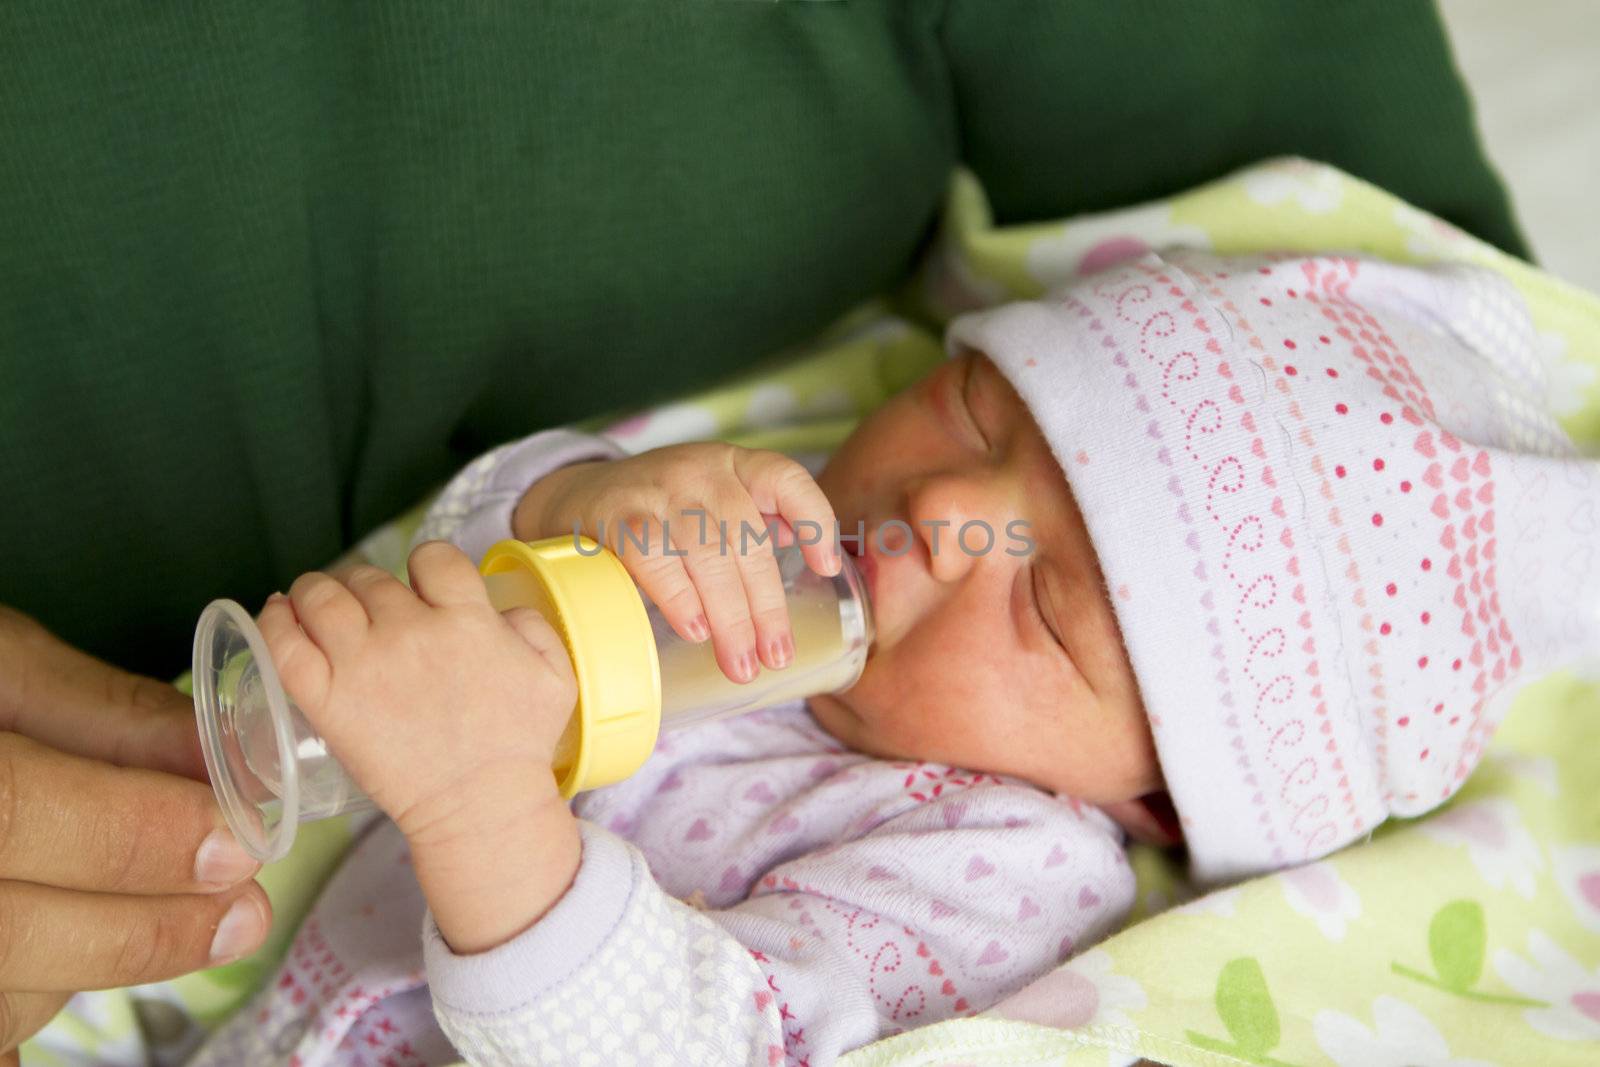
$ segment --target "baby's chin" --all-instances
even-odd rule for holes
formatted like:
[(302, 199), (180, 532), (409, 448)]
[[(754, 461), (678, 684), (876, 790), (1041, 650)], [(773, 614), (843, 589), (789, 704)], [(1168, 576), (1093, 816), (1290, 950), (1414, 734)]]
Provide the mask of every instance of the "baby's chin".
[(824, 730), (848, 748), (858, 751), (857, 743), (860, 737), (862, 722), (853, 710), (833, 694), (821, 694), (807, 699), (807, 705), (812, 716)]
[(899, 760), (923, 758), (915, 754), (886, 748), (873, 737), (870, 725), (847, 701), (847, 690), (843, 700), (840, 694), (823, 694), (808, 699), (807, 704), (813, 718), (826, 732), (848, 750), (881, 759)]

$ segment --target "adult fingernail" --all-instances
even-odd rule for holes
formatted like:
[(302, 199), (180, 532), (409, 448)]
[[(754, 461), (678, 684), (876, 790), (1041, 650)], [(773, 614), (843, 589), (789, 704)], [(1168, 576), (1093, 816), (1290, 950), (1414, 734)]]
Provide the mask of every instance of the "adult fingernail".
[(230, 962), (253, 950), (262, 939), (264, 932), (262, 911), (252, 895), (247, 894), (234, 902), (218, 925), (210, 949), (210, 963), (214, 965)]
[(216, 889), (231, 887), (254, 872), (259, 864), (249, 856), (226, 829), (218, 829), (211, 832), (204, 840), (197, 851), (194, 866), (195, 880), (203, 886)]

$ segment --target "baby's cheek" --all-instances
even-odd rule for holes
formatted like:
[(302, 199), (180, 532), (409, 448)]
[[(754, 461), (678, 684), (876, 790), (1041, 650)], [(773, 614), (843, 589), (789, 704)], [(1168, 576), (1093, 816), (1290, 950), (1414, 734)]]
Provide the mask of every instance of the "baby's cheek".
[(1108, 699), (1099, 699), (1074, 712), (1067, 734), (1070, 739), (1061, 761), (1069, 771), (1062, 787), (1086, 800), (1105, 802), (1130, 799), (1161, 788), (1161, 776), (1154, 748), (1141, 710), (1137, 706), (1123, 707)]
[(915, 759), (994, 773), (1017, 773), (1027, 764), (1027, 755), (1038, 741), (1004, 695), (974, 686), (924, 690), (922, 700), (898, 704), (881, 731), (885, 738)]

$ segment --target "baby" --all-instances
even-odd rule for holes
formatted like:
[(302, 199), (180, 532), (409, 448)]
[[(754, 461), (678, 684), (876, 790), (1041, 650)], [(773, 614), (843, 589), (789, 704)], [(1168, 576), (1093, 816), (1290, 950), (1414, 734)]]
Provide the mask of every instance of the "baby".
[[(1181, 252), (1119, 265), (1036, 301), (961, 317), (948, 333), (952, 359), (867, 417), (816, 477), (778, 454), (696, 442), (630, 456), (607, 439), (554, 430), (496, 449), (458, 474), (428, 516), (409, 564), (411, 589), (375, 568), (303, 576), (259, 617), (286, 688), (391, 821), (369, 827), (321, 897), (274, 982), (193, 1061), (400, 1064), (824, 1063), (893, 1032), (985, 1010), (1117, 927), (1134, 898), (1125, 839), (1185, 845), (1195, 878), (1212, 884), (1307, 861), (1360, 838), (1388, 816), (1425, 813), (1451, 795), (1473, 767), (1519, 676), (1600, 647), (1600, 582), (1577, 515), (1593, 517), (1600, 481), (1544, 412), (1532, 331), (1515, 292), (1488, 273), (1462, 268), (1415, 269), (1343, 258), (1229, 260)], [(878, 640), (852, 689), (669, 735), (630, 780), (563, 802), (548, 768), (576, 689), (559, 637), (536, 613), (492, 609), (473, 563), (493, 541), (632, 528), (653, 550), (620, 554), (641, 587), (685, 638), (710, 641), (730, 678), (783, 669), (794, 653), (770, 546), (730, 551), (716, 539), (716, 520), (866, 535), (805, 546), (809, 566), (833, 574), (840, 549), (857, 553), (871, 592)]]

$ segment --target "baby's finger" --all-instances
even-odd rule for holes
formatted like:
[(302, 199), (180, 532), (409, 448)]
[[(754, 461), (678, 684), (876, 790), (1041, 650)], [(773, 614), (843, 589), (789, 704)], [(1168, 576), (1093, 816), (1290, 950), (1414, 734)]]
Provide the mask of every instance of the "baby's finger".
[[(757, 542), (754, 536), (747, 537), (741, 532), (731, 550), (742, 581), (755, 631), (756, 650), (762, 663), (773, 669), (785, 668), (793, 658), (794, 648), (785, 593), (770, 537)], [(746, 500), (740, 530), (762, 530), (761, 520)], [(726, 513), (738, 514), (741, 510), (737, 502), (729, 501)]]
[(370, 621), (365, 610), (350, 591), (341, 583), (327, 574), (315, 571), (299, 576), (291, 586), (288, 595), (293, 604), (294, 613), (306, 635), (331, 659), (338, 659), (352, 652), (362, 643), (370, 626)]
[[(708, 520), (705, 538), (694, 536), (673, 539), (688, 542), (683, 547), (687, 553), (682, 562), (698, 594), (710, 627), (716, 658), (719, 666), (730, 679), (741, 683), (751, 681), (758, 672), (755, 625), (751, 616), (749, 600), (736, 558), (739, 534), (733, 522), (725, 532), (718, 523)], [(733, 545), (724, 540), (724, 531)], [(711, 512), (719, 517), (727, 512)]]
[(835, 539), (836, 519), (832, 506), (808, 470), (796, 460), (777, 452), (744, 450), (738, 453), (734, 461), (735, 471), (748, 492), (757, 510), (764, 515), (778, 515), (788, 522), (802, 544), (802, 553), (813, 570), (823, 576), (836, 575), (842, 565)]
[(407, 564), (412, 590), (424, 601), (434, 607), (489, 604), (487, 588), (477, 568), (466, 554), (449, 542), (434, 540), (419, 544), (409, 556)]
[(576, 692), (576, 680), (573, 672), (571, 658), (560, 636), (546, 618), (535, 610), (525, 607), (514, 607), (502, 613), (506, 621), (518, 634), (549, 666), (556, 680)]
[(376, 566), (363, 564), (350, 569), (341, 579), (374, 622), (385, 616), (398, 616), (418, 608), (418, 598), (389, 572)]
[(640, 515), (621, 522), (631, 532), (624, 538), (619, 527), (613, 548), (630, 575), (680, 637), (698, 643), (710, 637), (711, 631), (700, 596), (684, 566), (684, 557), (676, 554), (685, 538), (673, 533), (674, 552), (670, 554), (665, 550), (670, 523), (664, 524), (653, 517)]
[(331, 682), (331, 667), (327, 657), (302, 630), (289, 598), (275, 592), (267, 601), (257, 620), (258, 627), (266, 643), (273, 666), (290, 698), (303, 709), (316, 710), (324, 702)]

